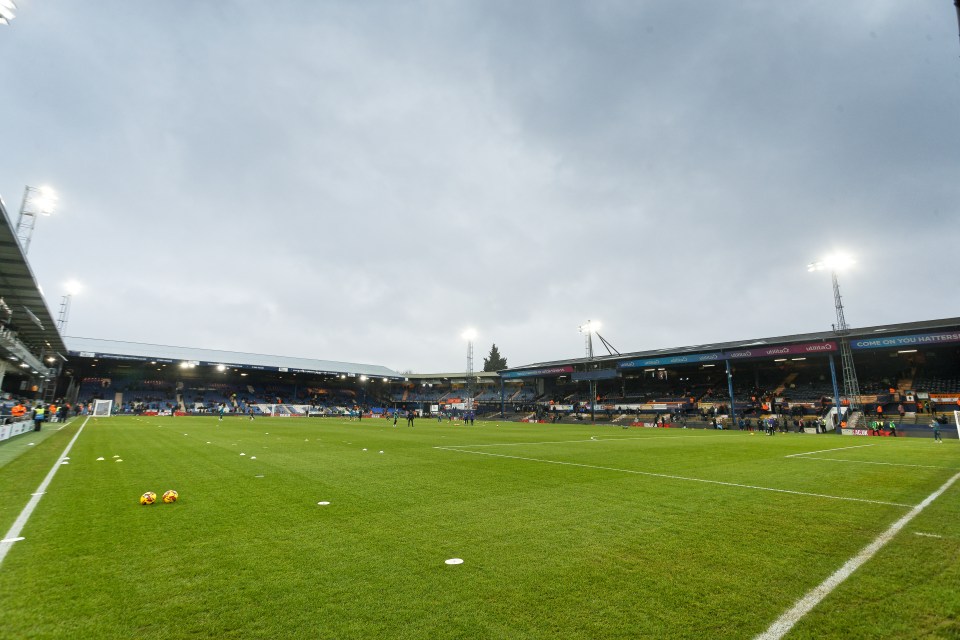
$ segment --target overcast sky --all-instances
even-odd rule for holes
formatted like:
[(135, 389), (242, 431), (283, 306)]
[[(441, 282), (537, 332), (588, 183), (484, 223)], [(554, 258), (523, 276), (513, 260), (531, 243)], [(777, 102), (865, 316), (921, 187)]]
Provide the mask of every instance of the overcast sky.
[(86, 287), (74, 298), (66, 335), (369, 363), (418, 372), (456, 371), (465, 368), (464, 327), (476, 327), (477, 369), (494, 341), (511, 366), (583, 355), (579, 324), (602, 320), (601, 334), (623, 352), (825, 330), (835, 321), (829, 274), (807, 274), (806, 264), (840, 247), (857, 256), (857, 266), (840, 277), (848, 321), (853, 327), (960, 316), (960, 44), (955, 10), (950, 0), (742, 1), (717, 3), (688, 0), (261, 1), (18, 0), (18, 17), (0, 32), (0, 193), (15, 224), (24, 185), (52, 185), (61, 197), (56, 215), (39, 220), (28, 257), (55, 315), (69, 279)]

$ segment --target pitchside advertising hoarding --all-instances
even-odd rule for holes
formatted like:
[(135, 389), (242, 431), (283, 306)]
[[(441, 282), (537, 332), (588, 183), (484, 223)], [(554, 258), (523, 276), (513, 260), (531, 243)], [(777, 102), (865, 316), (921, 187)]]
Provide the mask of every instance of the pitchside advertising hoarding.
[(29, 431), (33, 431), (34, 427), (33, 421), (29, 420), (16, 422), (9, 424), (0, 425), (0, 441), (6, 440), (13, 437)]
[(630, 369), (682, 364), (694, 364), (732, 360), (776, 357), (814, 355), (822, 353), (832, 353), (838, 351), (837, 342), (827, 341), (791, 345), (769, 346), (754, 346), (718, 353), (689, 354), (665, 357), (632, 360), (619, 363), (618, 368), (623, 369)]

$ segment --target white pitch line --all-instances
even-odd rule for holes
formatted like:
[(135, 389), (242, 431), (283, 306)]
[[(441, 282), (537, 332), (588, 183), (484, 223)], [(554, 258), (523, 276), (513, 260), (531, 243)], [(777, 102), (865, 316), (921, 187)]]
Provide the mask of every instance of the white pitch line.
[(613, 441), (636, 440), (665, 439), (681, 439), (692, 438), (696, 439), (715, 438), (728, 438), (731, 436), (723, 435), (709, 435), (707, 436), (658, 436), (610, 438), (592, 438), (584, 440), (556, 441), (543, 441), (527, 442), (505, 443), (481, 444), (449, 445), (445, 447), (432, 447), (437, 449), (450, 448), (483, 447), (518, 446), (524, 445), (557, 444)]
[(30, 499), (0, 543), (0, 565), (15, 541), (23, 539), (19, 535), (42, 497), (57, 471), (61, 466), (61, 462), (67, 455), (82, 431), (88, 419), (87, 418), (56, 461), (53, 466)]
[(867, 444), (865, 445), (860, 445), (844, 447), (821, 450), (802, 453), (793, 454), (785, 456), (787, 458), (797, 457), (832, 451), (836, 451), (850, 449), (868, 447), (875, 446), (872, 444)]
[(826, 458), (813, 456), (811, 457), (803, 457), (802, 459), (831, 461), (879, 465), (895, 466), (912, 467), (925, 468), (942, 469), (955, 471), (959, 470), (955, 467), (948, 467), (928, 465), (901, 463), (895, 463), (857, 460), (844, 459)]
[(941, 539), (943, 538), (943, 536), (935, 534), (926, 533), (920, 532), (914, 532), (914, 534), (918, 536), (934, 538)]
[(473, 451), (457, 448), (433, 447), (437, 449), (480, 455), (544, 463), (610, 471), (685, 481), (697, 482), (789, 494), (840, 500), (910, 508), (912, 505), (892, 502), (830, 495), (758, 486), (674, 475), (585, 464), (581, 463), (567, 462)]
[(856, 570), (870, 559), (884, 546), (907, 524), (943, 493), (960, 478), (959, 472), (938, 489), (896, 522), (819, 585), (809, 592), (776, 620), (765, 632), (757, 636), (755, 640), (778, 640), (788, 633), (797, 622), (817, 605)]

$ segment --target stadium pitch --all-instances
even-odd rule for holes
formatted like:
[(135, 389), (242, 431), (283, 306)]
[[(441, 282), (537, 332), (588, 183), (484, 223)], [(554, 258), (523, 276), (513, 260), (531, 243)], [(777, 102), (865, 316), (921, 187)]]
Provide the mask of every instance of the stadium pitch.
[[(115, 417), (76, 421), (15, 455), (0, 456), (0, 528), (6, 553), (0, 565), (0, 636), (14, 638), (543, 638), (959, 637), (960, 629), (960, 442), (926, 440), (654, 429), (482, 422), (471, 428), (418, 419), (415, 428), (395, 427), (388, 420), (168, 418)], [(179, 491), (177, 503), (139, 505), (143, 492)]]

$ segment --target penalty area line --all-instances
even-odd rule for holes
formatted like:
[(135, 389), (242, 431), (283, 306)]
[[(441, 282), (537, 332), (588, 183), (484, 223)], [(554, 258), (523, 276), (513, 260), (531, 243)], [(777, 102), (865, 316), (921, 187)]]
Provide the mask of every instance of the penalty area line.
[(503, 443), (475, 444), (456, 445), (436, 446), (432, 448), (438, 449), (502, 447), (513, 446), (574, 443), (595, 442), (626, 441), (660, 439), (671, 439), (671, 440), (692, 438), (695, 439), (718, 438), (729, 438), (732, 436), (722, 435), (693, 436), (687, 435), (680, 435), (676, 436), (655, 436), (609, 437), (605, 438), (599, 437), (593, 437), (582, 440), (521, 442)]
[(799, 459), (816, 460), (865, 464), (907, 467), (922, 468), (943, 469), (953, 471), (958, 471), (957, 467), (946, 467), (942, 466), (900, 463), (895, 463), (871, 461), (844, 459), (829, 458), (814, 456), (810, 457), (804, 457)]
[(774, 488), (698, 478), (651, 472), (609, 467), (579, 463), (533, 458), (467, 450), (461, 448), (433, 447), (438, 449), (471, 454), (535, 462), (617, 472), (684, 481), (694, 482), (788, 494), (829, 499), (876, 504), (909, 508), (913, 505), (885, 501), (838, 496)]
[(87, 418), (80, 427), (56, 461), (53, 466), (30, 499), (0, 543), (0, 566), (14, 542), (24, 539), (20, 534), (59, 468), (79, 436), (87, 422)]
[(875, 446), (872, 444), (867, 444), (865, 445), (859, 445), (844, 447), (821, 450), (801, 453), (793, 454), (785, 456), (785, 458), (788, 458), (806, 456), (815, 454), (820, 453), (850, 449), (868, 447)]
[(756, 636), (755, 640), (778, 640), (788, 633), (798, 621), (815, 607), (855, 571), (869, 560), (883, 547), (905, 526), (960, 478), (959, 472), (938, 489), (892, 525), (819, 585), (809, 592), (776, 620), (764, 633)]

